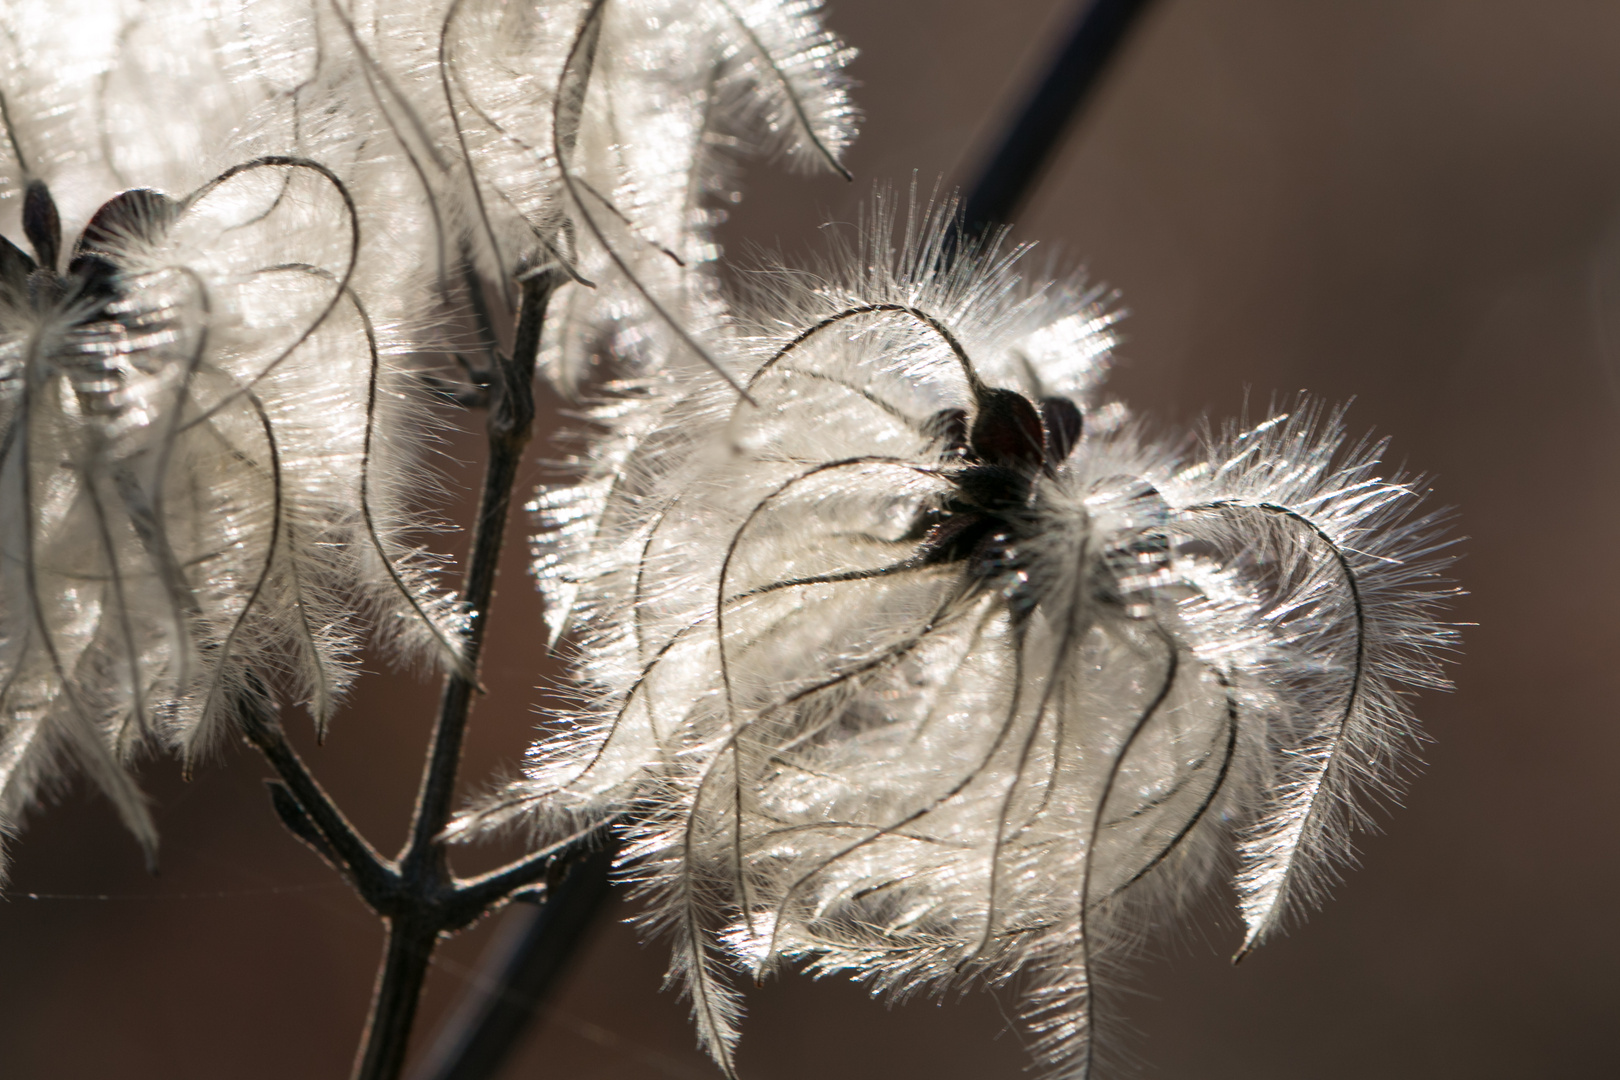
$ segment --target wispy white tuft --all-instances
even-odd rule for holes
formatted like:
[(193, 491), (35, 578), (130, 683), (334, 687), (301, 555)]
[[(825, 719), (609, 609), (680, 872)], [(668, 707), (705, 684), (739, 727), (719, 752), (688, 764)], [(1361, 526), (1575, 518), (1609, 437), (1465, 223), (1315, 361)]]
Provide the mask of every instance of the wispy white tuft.
[(1417, 509), (1424, 487), (1421, 478), (1380, 475), (1386, 441), (1348, 442), (1342, 414), (1301, 399), (1292, 410), (1251, 428), (1234, 425), (1206, 440), (1201, 463), (1176, 479), (1176, 497), (1195, 518), (1199, 538), (1232, 552), (1249, 575), (1263, 582), (1263, 619), (1286, 645), (1268, 659), (1262, 676), (1271, 685), (1286, 687), (1267, 737), (1269, 756), (1261, 815), (1243, 836), (1237, 888), (1248, 931), (1239, 955), (1260, 943), (1289, 910), (1318, 899), (1325, 872), (1348, 861), (1350, 825), (1364, 823), (1357, 789), (1375, 796), (1395, 793), (1404, 744), (1415, 734), (1406, 691), (1447, 686), (1438, 661), (1455, 643), (1454, 632), (1438, 621), (1438, 610), (1449, 595), (1436, 577), (1450, 543), (1440, 533), (1443, 515)]
[(947, 240), (949, 209), (898, 216), (885, 210), (823, 268), (774, 278), (741, 317), (705, 339), (749, 394), (694, 366), (627, 383), (596, 415), (604, 427), (580, 484), (541, 493), (537, 573), (574, 639), (580, 710), (533, 747), (525, 778), (460, 819), (459, 834), (522, 819), (550, 838), (614, 816), (629, 823), (625, 865), (652, 901), (646, 923), (674, 939), (672, 975), (690, 994), (702, 1042), (729, 1073), (739, 1010), (721, 955), (759, 974), (785, 963), (854, 976), (889, 995), (1024, 976), (1024, 1009), (1038, 1058), (1058, 1076), (1091, 1075), (1100, 985), (1159, 911), (1198, 890), (1234, 838), (1244, 858), (1239, 885), (1254, 942), (1344, 843), (1354, 779), (1382, 778), (1411, 725), (1399, 688), (1441, 686), (1435, 658), (1453, 639), (1436, 618), (1444, 558), (1418, 482), (1379, 471), (1380, 443), (1346, 448), (1339, 418), (1308, 403), (1185, 450), (1152, 439), (1101, 391), (1114, 317), (1098, 290), (1028, 281), (1015, 250)]
[(819, 25), (820, 0), (715, 0), (736, 25), (720, 29), (731, 66), (724, 75), (728, 81), (746, 83), (733, 109), (738, 116), (753, 120), (768, 133), (767, 151), (785, 155), (797, 166), (815, 171), (829, 169), (850, 177), (841, 159), (853, 139), (858, 115), (848, 96), (848, 79), (841, 73), (856, 53)]
[(467, 262), (490, 284), (493, 301), (514, 304), (519, 280), (549, 265), (563, 265), (575, 282), (553, 301), (567, 329), (548, 348), (541, 365), (559, 386), (571, 392), (606, 359), (631, 367), (675, 350), (704, 361), (697, 337), (713, 315), (712, 282), (681, 269), (707, 262), (718, 253), (709, 230), (736, 195), (727, 159), (753, 149), (818, 167), (839, 169), (856, 121), (840, 74), (853, 53), (821, 28), (815, 4), (777, 0), (557, 0), (519, 5), (496, 0), (431, 0), (396, 6), (345, 3), (338, 0), (248, 0), (239, 19), (214, 21), (240, 61), (235, 68), (243, 90), (295, 96), (306, 119), (329, 107), (355, 117), (354, 128), (395, 147), (430, 214), (436, 261), (445, 287)]
[[(403, 657), (426, 655), (460, 665), (465, 613), (433, 584), (435, 565), (408, 542), (423, 476), (417, 461), (425, 427), (424, 391), (404, 354), (421, 337), (407, 317), (424, 280), (408, 250), (410, 211), (378, 196), (392, 162), (363, 151), (331, 111), (299, 120), (279, 90), (234, 112), (199, 110), (192, 136), (215, 159), (264, 147), (326, 149), (347, 177), (312, 159), (276, 151), (239, 159), (189, 191), (125, 186), (131, 172), (171, 179), (210, 168), (207, 158), (152, 164), (119, 148), (158, 145), (163, 129), (110, 117), (98, 94), (133, 58), (121, 50), (158, 23), (183, 36), (180, 2), (102, 11), (114, 28), (107, 53), (87, 68), (52, 63), (74, 45), (26, 7), (4, 29), (31, 45), (5, 68), (0, 203), (16, 209), (0, 246), (0, 545), (0, 821), (15, 823), (70, 758), (102, 785), (149, 850), (156, 836), (126, 767), (142, 745), (161, 741), (193, 761), (230, 729), (241, 709), (284, 695), (306, 705), (323, 731), (352, 677), (360, 634), (373, 629)], [(233, 86), (218, 69), (191, 72), (183, 61), (151, 100)]]

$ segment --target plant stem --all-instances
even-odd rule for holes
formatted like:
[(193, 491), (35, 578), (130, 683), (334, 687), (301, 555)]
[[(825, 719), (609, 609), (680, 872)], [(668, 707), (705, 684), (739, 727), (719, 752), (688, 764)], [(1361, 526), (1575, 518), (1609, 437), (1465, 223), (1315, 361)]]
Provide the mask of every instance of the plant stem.
[(434, 947), (440, 931), (434, 923), (406, 916), (388, 919), (388, 934), (384, 957), (378, 976), (370, 1015), (362, 1040), (362, 1053), (355, 1067), (355, 1078), (397, 1078), (402, 1072), (412, 1027)]
[(388, 943), (375, 988), (371, 1012), (353, 1074), (355, 1080), (396, 1080), (402, 1070), (411, 1027), (434, 947), (440, 934), (462, 928), (490, 905), (467, 903), (450, 871), (441, 835), (450, 815), (466, 728), (477, 683), (476, 678), (516, 476), (532, 432), (534, 415), (533, 380), (546, 308), (561, 275), (543, 271), (524, 282), (512, 357), (497, 364), (487, 425), (489, 454), (461, 597), (471, 613), (463, 668), (447, 677), (405, 848), (397, 858), (397, 894), (378, 909), (388, 922)]
[(423, 773), (408, 845), (399, 862), (407, 877), (423, 859), (442, 859), (443, 847), (436, 839), (449, 819), (463, 740), (476, 684), (476, 676), (517, 472), (532, 432), (535, 409), (532, 384), (546, 306), (560, 278), (544, 271), (524, 283), (512, 358), (497, 365), (487, 426), (489, 455), (462, 596), (472, 615), (465, 646), (465, 669), (447, 677), (429, 758)]
[(480, 975), (413, 1074), (416, 1080), (483, 1080), (496, 1075), (562, 973), (609, 890), (609, 873), (618, 845), (605, 837), (603, 847), (591, 852), (576, 852), (573, 858), (561, 857), (549, 878), (542, 904), (513, 904), (480, 966)]

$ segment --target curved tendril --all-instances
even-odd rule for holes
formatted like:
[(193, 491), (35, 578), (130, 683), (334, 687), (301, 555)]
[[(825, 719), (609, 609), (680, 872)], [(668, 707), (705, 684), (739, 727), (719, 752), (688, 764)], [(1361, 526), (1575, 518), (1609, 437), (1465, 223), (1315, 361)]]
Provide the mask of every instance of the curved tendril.
[[(51, 666), (70, 709), (83, 726), (76, 740), (85, 759), (84, 764), (91, 769), (100, 768), (106, 772), (106, 780), (123, 788), (131, 808), (119, 807), (120, 815), (146, 851), (149, 865), (153, 865), (157, 840), (155, 828), (141, 801), (141, 796), (102, 743), (94, 719), (85, 708), (74, 689), (45, 616), (39, 585), (35, 558), (34, 503), (29, 440), (25, 430), (20, 441), (21, 494), (24, 542), (23, 565), (25, 586), (33, 619)], [(24, 381), (19, 410), (27, 416), (39, 354), (39, 339), (35, 334), (24, 361)]]
[(439, 203), (425, 169), (384, 100), (384, 94), (378, 90), (379, 83), (416, 130), (416, 136), (435, 166), (441, 173), (447, 170), (447, 164), (438, 157), (435, 141), (413, 109), (360, 39), (357, 28), (339, 0), (330, 0), (330, 7), (342, 25), (360, 61), (358, 67), (385, 123), (417, 179), (433, 220), (438, 278), (441, 288), (447, 292), (449, 276), (445, 225)]
[[(1317, 802), (1329, 772), (1343, 745), (1345, 734), (1359, 702), (1365, 671), (1366, 636), (1365, 613), (1359, 579), (1344, 549), (1322, 527), (1309, 517), (1287, 506), (1271, 502), (1246, 503), (1233, 500), (1221, 500), (1187, 507), (1189, 511), (1256, 510), (1276, 515), (1301, 525), (1327, 546), (1344, 580), (1351, 599), (1354, 625), (1354, 652), (1349, 683), (1342, 712), (1334, 725), (1329, 743), (1330, 749), (1322, 765), (1309, 780), (1307, 806), (1298, 828), (1301, 835), (1315, 812)], [(1252, 932), (1234, 957), (1234, 962), (1238, 962), (1260, 943), (1258, 937)], [(1280, 887), (1276, 899), (1281, 900), (1284, 894)], [(1290, 875), (1285, 874), (1284, 885)]]
[(371, 491), (372, 455), (381, 369), (380, 355), (373, 323), (358, 296), (345, 283), (343, 290), (361, 320), (368, 347), (369, 367), (365, 429), (361, 462), (361, 506), (368, 539), (385, 569), (395, 589), (419, 619), (430, 631), (467, 679), (473, 678), (472, 672), (466, 670), (465, 656), (457, 642), (451, 641), (436, 620), (432, 618), (409, 587), (388, 552), (376, 523)]
[[(1059, 677), (1059, 670), (1067, 658), (1074, 640), (1079, 634), (1078, 620), (1072, 617), (1065, 622), (1063, 632), (1047, 673), (1035, 716), (1020, 751), (1020, 755), (997, 818), (997, 834), (991, 851), (984, 932), (980, 940), (959, 963), (965, 964), (979, 957), (989, 945), (994, 933), (998, 896), (1000, 856), (1007, 838), (1008, 813), (1021, 782), (1029, 754), (1042, 727), (1053, 695), (1060, 683), (1067, 683)], [(1060, 720), (1054, 729), (1054, 758), (1062, 736), (1062, 724)], [(1079, 560), (1083, 563), (1085, 557), (1083, 548)], [(1087, 854), (1089, 866), (1090, 848)]]
[(1118, 896), (1163, 863), (1198, 826), (1214, 804), (1230, 773), (1230, 767), (1235, 756), (1238, 730), (1238, 710), (1236, 700), (1223, 678), (1222, 685), (1226, 687), (1227, 717), (1227, 738), (1222, 763), (1210, 790), (1197, 810), (1167, 844), (1126, 882), (1116, 888), (1105, 900)]
[[(735, 704), (725, 638), (724, 616), (727, 580), (732, 559), (744, 534), (757, 517), (776, 500), (797, 484), (828, 471), (864, 465), (880, 464), (916, 471), (917, 467), (897, 458), (887, 457), (861, 457), (827, 463), (815, 467), (788, 480), (756, 504), (734, 533), (728, 545), (720, 569), (716, 602), (716, 632), (720, 671), (728, 729), (735, 725)], [(736, 786), (736, 816), (734, 838), (737, 878), (742, 895), (743, 912), (752, 934), (752, 919), (748, 903), (746, 881), (741, 871), (741, 786), (739, 782)], [(740, 751), (733, 738), (731, 748), (734, 769), (741, 772)]]
[[(482, 108), (463, 79), (459, 70), (452, 65), (447, 74), (467, 107), (496, 134), (534, 157), (538, 167), (546, 168), (547, 156), (539, 148), (513, 133)], [(595, 288), (595, 283), (585, 278), (572, 260), (565, 256), (559, 247), (551, 242), (541, 230), (529, 221), (526, 213), (509, 194), (496, 185), (494, 192), (514, 212), (561, 270), (574, 282), (588, 288)], [(475, 175), (473, 181), (481, 216), (486, 207)], [(460, 125), (459, 113), (452, 109), (451, 114), (459, 133), (464, 131)], [(471, 173), (471, 158), (467, 157), (466, 162)]]
[[(768, 846), (766, 842), (774, 838), (794, 833), (825, 829), (838, 831), (855, 830), (866, 832), (884, 829), (881, 825), (871, 822), (856, 822), (837, 820), (802, 823), (791, 823), (779, 818), (771, 818), (780, 823), (781, 827), (764, 832), (755, 837), (752, 846), (761, 850)], [(961, 841), (952, 841), (944, 838), (893, 831), (888, 831), (890, 837), (930, 845), (950, 848), (964, 851), (971, 850), (972, 845)], [(790, 768), (805, 772), (810, 771), (785, 763)], [(821, 774), (810, 773), (824, 779), (829, 779)]]
[(716, 0), (741, 30), (780, 85), (785, 96), (790, 103), (796, 119), (810, 142), (833, 169), (847, 181), (853, 181), (854, 177), (816, 132), (798, 95), (794, 90), (791, 83), (752, 28), (742, 18), (727, 0)]
[(794, 374), (831, 383), (857, 394), (919, 434), (926, 434), (926, 426), (868, 389), (830, 375), (801, 368), (779, 368), (781, 374)]
[(23, 153), (18, 138), (15, 125), (10, 114), (7, 98), (4, 91), (0, 88), (0, 124), (4, 129), (20, 171), (24, 180), (31, 178), (33, 174)]
[[(654, 296), (609, 242), (599, 223), (586, 207), (578, 182), (571, 172), (572, 139), (564, 139), (561, 126), (569, 91), (568, 84), (587, 41), (594, 33), (606, 0), (594, 0), (581, 22), (563, 66), (557, 90), (558, 105), (552, 116), (553, 152), (558, 164), (559, 177), (582, 221), (614, 265), (659, 318), (683, 344), (738, 393), (743, 400), (756, 405), (744, 385), (728, 372)], [(581, 88), (579, 110), (584, 109), (586, 88)]]
[(127, 747), (128, 732), (132, 720), (139, 733), (145, 734), (151, 731), (147, 703), (141, 676), (141, 666), (128, 598), (125, 592), (122, 571), (101, 495), (93, 482), (86, 485), (96, 523), (98, 535), (108, 560), (109, 574), (109, 585), (112, 590), (126, 654), (125, 660), (129, 667), (132, 714), (120, 724), (114, 744), (121, 749)]
[(1180, 653), (1175, 641), (1155, 622), (1153, 630), (1166, 647), (1166, 673), (1160, 689), (1142, 713), (1111, 762), (1104, 782), (1102, 795), (1093, 814), (1091, 830), (1086, 849), (1079, 898), (1079, 917), (1080, 959), (1085, 986), (1081, 1009), (1086, 1038), (1081, 1053), (1081, 1077), (1090, 1076), (1094, 1052), (1094, 996), (1091, 981), (1093, 953), (1091, 937), (1091, 884), (1105, 812), (1124, 762), (1135, 742), (1172, 692), (1179, 671)]
[(678, 267), (686, 268), (688, 264), (679, 254), (650, 236), (635, 222), (631, 219), (607, 196), (598, 191), (595, 187), (583, 179), (575, 177), (574, 181), (631, 231), (634, 236), (675, 263)]
[[(112, 129), (107, 110), (108, 88), (113, 75), (114, 68), (110, 65), (97, 76), (96, 107), (102, 121), (98, 126), (98, 139), (104, 162), (118, 185), (124, 188), (132, 186), (115, 160)], [(128, 53), (128, 39), (144, 17), (144, 12), (126, 21), (120, 29), (115, 46), (115, 54), (121, 56)]]
[[(340, 0), (330, 0), (330, 6), (344, 28), (360, 60), (362, 70), (374, 74), (377, 80), (405, 115), (421, 144), (432, 156), (435, 166), (442, 170), (446, 169), (446, 163), (438, 157), (436, 140), (415, 110), (411, 108), (408, 100), (389, 77), (383, 66), (365, 47), (359, 36), (359, 31)], [(390, 116), (390, 127), (394, 129), (397, 137), (398, 131)]]
[(853, 306), (826, 317), (800, 332), (761, 365), (748, 380), (747, 387), (751, 388), (765, 372), (812, 337), (846, 320), (868, 314), (897, 313), (911, 317), (939, 336), (946, 344), (959, 364), (975, 399), (979, 398), (985, 386), (966, 351), (952, 332), (940, 321), (924, 310), (911, 305), (892, 303), (880, 303)]
[(834, 863), (886, 835), (909, 825), (935, 811), (966, 789), (989, 766), (1013, 727), (1022, 705), (1023, 679), (1023, 652), (1017, 649), (1014, 654), (1014, 690), (1004, 721), (999, 727), (991, 745), (975, 766), (964, 775), (945, 793), (886, 828), (878, 830), (820, 861), (816, 866), (799, 876), (785, 892), (778, 906), (766, 955), (772, 955), (776, 951), (778, 938), (789, 905), (808, 882)]
[[(452, 0), (441, 24), (437, 58), (442, 93), (455, 133), (459, 150), (468, 170), (480, 227), (489, 243), (496, 265), (504, 271), (505, 264), (499, 241), (490, 218), (477, 173), (472, 166), (472, 156), (451, 87), (452, 58), (450, 52), (451, 25), (462, 10), (463, 0)], [(503, 271), (501, 275), (502, 295), (509, 311), (516, 309), (516, 299), (512, 291), (512, 283)]]
[(955, 694), (960, 675), (966, 664), (964, 659), (976, 650), (985, 630), (994, 619), (1006, 612), (1002, 605), (987, 604), (983, 614), (975, 624), (967, 644), (962, 650), (961, 655), (963, 659), (953, 666), (950, 676), (935, 698), (928, 711), (917, 725), (908, 739), (908, 745), (916, 745), (940, 711), (940, 703)]
[[(356, 271), (360, 242), (360, 230), (358, 214), (352, 195), (334, 172), (319, 163), (304, 158), (271, 155), (233, 166), (211, 180), (181, 201), (178, 213), (184, 214), (219, 186), (236, 176), (255, 169), (274, 167), (303, 168), (313, 171), (333, 185), (344, 201), (350, 226), (349, 258), (342, 274), (332, 277), (338, 285), (328, 303), (291, 344), (236, 391), (228, 395), (178, 430), (183, 431), (207, 421), (243, 393), (252, 389), (301, 346), (320, 328), (342, 300)], [(262, 268), (264, 272), (276, 272), (288, 269), (305, 269), (308, 264), (284, 264)]]
[[(176, 389), (167, 432), (160, 441), (154, 470), (155, 484), (152, 499), (152, 516), (155, 523), (163, 522), (168, 467), (181, 434), (192, 426), (183, 422), (184, 403), (190, 399), (193, 383), (203, 366), (210, 335), (212, 301), (206, 284), (201, 277), (187, 267), (174, 267), (176, 272), (189, 279), (197, 291), (199, 306), (204, 317), (197, 341), (188, 358), (185, 371)], [(182, 650), (179, 678), (183, 687), (189, 680), (187, 651)], [(179, 609), (179, 601), (174, 595), (176, 583), (171, 583), (170, 602), (176, 605), (174, 614), (177, 625), (183, 625), (183, 617)]]
[[(221, 646), (216, 663), (216, 672), (199, 714), (199, 721), (205, 721), (213, 711), (216, 700), (224, 685), (233, 647), (263, 593), (277, 555), (282, 529), (283, 495), (279, 451), (271, 421), (261, 399), (250, 389), (243, 389), (241, 395), (249, 404), (258, 419), (266, 441), (269, 472), (272, 479), (271, 530), (263, 561), (253, 586)], [(186, 766), (190, 769), (191, 753), (188, 747)]]
[[(849, 670), (802, 688), (758, 710), (756, 716), (730, 732), (698, 779), (683, 831), (683, 861), (689, 866), (696, 862), (692, 853), (694, 826), (703, 794), (718, 764), (748, 730), (784, 709), (794, 706), (812, 696), (862, 676), (907, 656), (945, 619), (954, 605), (967, 591), (965, 587), (959, 587), (944, 598), (934, 613), (913, 636)], [(820, 727), (811, 729), (780, 749), (779, 753), (789, 752), (834, 722), (830, 717)], [(774, 954), (778, 931), (774, 927), (766, 955)]]

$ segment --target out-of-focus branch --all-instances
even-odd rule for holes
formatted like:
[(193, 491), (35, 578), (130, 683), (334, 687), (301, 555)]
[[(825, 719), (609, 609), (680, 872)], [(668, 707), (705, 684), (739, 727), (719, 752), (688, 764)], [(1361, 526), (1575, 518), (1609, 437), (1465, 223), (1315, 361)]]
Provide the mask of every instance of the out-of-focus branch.
[(970, 235), (1008, 222), (1025, 197), (1031, 192), (1074, 117), (1127, 36), (1152, 0), (1088, 0), (1067, 40), (1006, 131), (1004, 139), (986, 161), (964, 204), (965, 223)]

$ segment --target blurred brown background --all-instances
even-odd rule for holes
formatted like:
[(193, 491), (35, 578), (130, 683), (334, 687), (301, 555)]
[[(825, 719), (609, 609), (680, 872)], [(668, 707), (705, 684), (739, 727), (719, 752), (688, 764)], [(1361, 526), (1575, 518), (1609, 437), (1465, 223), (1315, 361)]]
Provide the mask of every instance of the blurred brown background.
[[(1418, 703), (1432, 742), (1423, 772), (1326, 908), (1234, 970), (1225, 959), (1239, 938), (1227, 895), (1213, 896), (1204, 921), (1167, 937), (1139, 971), (1114, 1036), (1146, 1076), (1168, 1078), (1570, 1078), (1620, 1075), (1620, 920), (1616, 920), (1620, 643), (1620, 161), (1620, 5), (1567, 1), (1532, 5), (1501, 0), (1162, 0), (1130, 41), (1019, 223), (1020, 231), (1121, 289), (1131, 313), (1116, 390), (1143, 412), (1176, 424), (1305, 387), (1335, 401), (1355, 397), (1351, 426), (1394, 436), (1394, 457), (1435, 474), (1438, 499), (1459, 507), (1468, 629), (1456, 693)], [(104, 802), (77, 790), (32, 823), (18, 844), (9, 902), (0, 904), (0, 1077), (343, 1078), (362, 1019), (382, 934), (358, 901), (274, 822), (259, 782), (266, 769), (240, 751), (184, 784), (167, 763), (145, 770), (164, 832), (163, 874), (151, 880)], [(747, 239), (796, 251), (813, 248), (819, 221), (851, 219), (873, 181), (963, 183), (1067, 24), (1073, 0), (839, 0), (829, 21), (863, 53), (854, 70), (869, 120), (850, 159), (858, 184), (751, 172), (750, 196), (725, 232), (734, 254)], [(740, 1063), (746, 1080), (1019, 1077), (1026, 1062), (1005, 996), (883, 1009), (854, 986), (786, 977), (754, 993)], [(508, 1075), (596, 1080), (712, 1077), (675, 998), (657, 993), (665, 953), (605, 918)], [(434, 690), (420, 683), (373, 677), (312, 760), (361, 826), (385, 847), (401, 839)], [(536, 604), (517, 565), (508, 567), (465, 775), (478, 778), (525, 746), (543, 642)], [(446, 946), (428, 989), (422, 1035), (456, 999), (489, 932), (486, 925)]]

